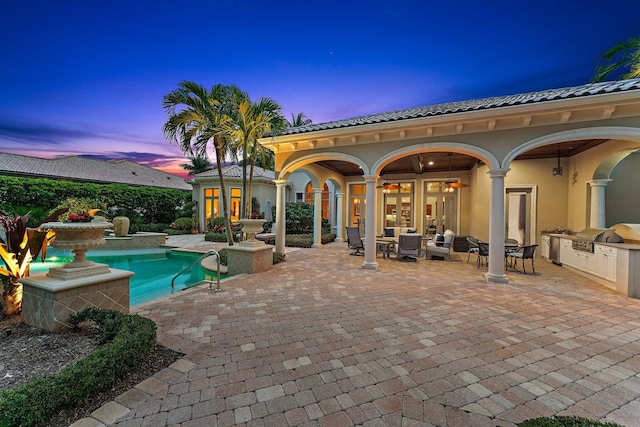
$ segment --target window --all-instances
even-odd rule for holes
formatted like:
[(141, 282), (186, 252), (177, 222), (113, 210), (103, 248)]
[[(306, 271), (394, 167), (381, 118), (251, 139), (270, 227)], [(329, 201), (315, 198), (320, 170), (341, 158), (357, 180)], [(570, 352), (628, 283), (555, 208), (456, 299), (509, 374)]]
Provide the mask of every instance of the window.
[(205, 188), (204, 191), (205, 216), (207, 225), (211, 219), (219, 216), (223, 213), (220, 210), (220, 188)]
[(231, 188), (230, 195), (230, 211), (231, 215), (230, 218), (231, 222), (238, 222), (240, 218), (241, 213), (242, 195), (242, 190), (239, 188)]

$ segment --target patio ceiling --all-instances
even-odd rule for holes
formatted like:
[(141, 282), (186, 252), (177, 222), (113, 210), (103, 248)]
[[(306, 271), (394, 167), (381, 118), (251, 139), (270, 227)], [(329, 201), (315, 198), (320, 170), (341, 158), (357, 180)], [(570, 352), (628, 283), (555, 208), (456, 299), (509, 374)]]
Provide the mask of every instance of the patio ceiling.
[[(419, 174), (425, 172), (446, 172), (449, 168), (448, 152), (425, 152), (404, 157), (389, 164), (383, 169), (381, 175), (410, 173)], [(572, 141), (544, 146), (533, 149), (517, 157), (516, 160), (525, 160), (546, 158), (570, 157), (607, 141), (603, 139), (590, 139), (588, 140)], [(362, 175), (362, 170), (356, 165), (348, 162), (333, 160), (320, 161), (315, 164), (319, 165), (344, 176), (357, 176)], [(472, 156), (452, 152), (451, 161), (451, 171), (471, 170), (479, 160)]]

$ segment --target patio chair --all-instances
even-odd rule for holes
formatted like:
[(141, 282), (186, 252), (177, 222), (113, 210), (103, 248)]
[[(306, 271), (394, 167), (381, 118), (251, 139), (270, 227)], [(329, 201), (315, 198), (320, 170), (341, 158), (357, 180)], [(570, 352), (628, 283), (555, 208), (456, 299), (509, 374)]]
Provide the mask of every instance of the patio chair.
[(514, 268), (517, 268), (517, 260), (522, 259), (523, 273), (526, 274), (525, 264), (524, 260), (529, 259), (531, 260), (531, 267), (535, 275), (534, 260), (535, 251), (538, 245), (536, 244), (534, 245), (529, 245), (518, 248), (518, 250), (514, 251), (508, 253), (507, 256), (513, 260), (513, 264)]
[(452, 260), (451, 253), (451, 248), (455, 235), (452, 230), (446, 230), (444, 234), (444, 239), (441, 243), (436, 240), (436, 242), (427, 242), (426, 253), (425, 257), (428, 259), (430, 255), (432, 260), (434, 256), (441, 258)]
[(396, 246), (396, 259), (400, 261), (417, 261), (417, 259), (420, 255), (422, 244), (422, 235), (414, 233), (408, 233), (406, 234), (400, 234), (399, 237), (398, 243)]
[(478, 247), (478, 239), (470, 236), (465, 239), (468, 241), (469, 246), (467, 263), (469, 263), (470, 259), (470, 255), (473, 253), (477, 255), (479, 250)]
[(487, 243), (478, 241), (478, 247), (477, 266), (478, 270), (482, 262), (483, 258), (486, 266), (487, 263), (488, 265), (489, 248), (489, 244)]
[(357, 256), (362, 256), (365, 254), (359, 250), (364, 250), (364, 243), (360, 235), (358, 227), (346, 227), (347, 239), (348, 248), (355, 249), (355, 252), (350, 253), (350, 255)]

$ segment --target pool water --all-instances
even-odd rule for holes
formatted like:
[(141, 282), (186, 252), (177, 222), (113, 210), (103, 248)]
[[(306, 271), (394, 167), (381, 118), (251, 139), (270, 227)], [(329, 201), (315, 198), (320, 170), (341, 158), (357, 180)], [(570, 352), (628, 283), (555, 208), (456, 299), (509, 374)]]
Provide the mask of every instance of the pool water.
[[(111, 268), (131, 271), (136, 274), (130, 278), (130, 305), (132, 306), (153, 300), (181, 290), (202, 280), (216, 280), (216, 273), (202, 268), (198, 263), (177, 278), (175, 282), (175, 289), (171, 289), (171, 281), (176, 274), (199, 258), (202, 254), (196, 253), (174, 251), (167, 249), (147, 249), (143, 250), (115, 251), (89, 251), (86, 258), (97, 263), (107, 264)], [(30, 274), (46, 273), (49, 268), (62, 266), (73, 259), (73, 254), (69, 251), (62, 251), (49, 247), (45, 263), (41, 263), (39, 259), (30, 264)]]

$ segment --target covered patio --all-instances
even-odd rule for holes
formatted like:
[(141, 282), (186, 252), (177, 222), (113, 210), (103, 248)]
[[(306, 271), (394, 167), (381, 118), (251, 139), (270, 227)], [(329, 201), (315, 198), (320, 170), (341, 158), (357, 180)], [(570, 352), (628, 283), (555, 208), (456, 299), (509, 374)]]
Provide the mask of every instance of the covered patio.
[[(615, 167), (628, 161), (627, 170), (638, 170), (637, 156), (632, 156), (640, 147), (640, 80), (627, 80), (486, 99), (449, 103), (295, 128), (282, 135), (261, 139), (261, 143), (276, 153), (276, 248), (284, 250), (286, 189), (293, 174), (303, 172), (309, 181), (316, 210), (314, 226), (314, 247), (320, 247), (323, 186), (331, 182), (333, 214), (330, 218), (340, 241), (344, 239), (344, 226), (362, 225), (365, 240), (373, 241), (392, 220), (424, 232), (432, 222), (443, 231), (448, 228), (458, 235), (472, 235), (490, 243), (489, 267), (484, 279), (490, 282), (509, 283), (503, 260), (505, 238), (517, 233), (520, 244), (540, 244), (542, 231), (562, 227), (576, 232), (587, 227), (609, 227), (619, 217), (631, 218), (626, 222), (640, 222), (640, 218), (628, 204), (628, 196), (640, 186), (635, 172), (612, 180)], [(518, 233), (510, 225), (510, 195), (521, 197), (526, 201), (527, 226)], [(366, 248), (362, 269), (378, 269), (374, 245)], [(395, 195), (386, 192), (392, 186), (399, 189)]]

